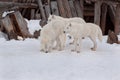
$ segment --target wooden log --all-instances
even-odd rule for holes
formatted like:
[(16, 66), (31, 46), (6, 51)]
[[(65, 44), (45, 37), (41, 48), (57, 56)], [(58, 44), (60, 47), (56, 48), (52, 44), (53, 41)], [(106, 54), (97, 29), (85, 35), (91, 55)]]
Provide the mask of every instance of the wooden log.
[(101, 3), (102, 2), (98, 1), (95, 3), (95, 7), (94, 10), (95, 8), (94, 13), (94, 23), (100, 26), (100, 17), (101, 13), (101, 9), (100, 5), (101, 7)]
[(12, 21), (11, 20), (9, 16), (7, 16), (2, 19), (1, 20), (1, 24), (5, 30), (6, 34), (7, 33), (9, 41), (11, 39), (16, 39), (17, 41), (17, 34), (15, 32), (15, 28)]
[(46, 15), (45, 17), (45, 12), (43, 8), (42, 1), (41, 0), (37, 0), (37, 4), (38, 3), (41, 15), (41, 19), (42, 18), (39, 24), (40, 24), (41, 28), (42, 27), (47, 23)]
[[(84, 11), (84, 16), (94, 17), (92, 16), (94, 16), (94, 12), (92, 11)], [(94, 21), (93, 20), (93, 22), (94, 22)]]
[[(34, 19), (35, 17), (35, 9), (31, 9), (31, 18), (29, 19)], [(34, 3), (35, 1), (36, 0), (31, 0), (31, 3)]]
[(22, 16), (19, 11), (16, 11), (16, 12), (9, 14), (9, 15), (11, 19), (14, 23), (13, 23), (15, 27), (16, 32), (18, 35), (24, 37), (22, 38), (26, 38), (30, 37), (31, 39), (32, 36), (29, 31), (27, 25), (27, 23)]
[(65, 11), (62, 0), (57, 0), (58, 7), (60, 15), (60, 16), (65, 17), (66, 17), (66, 15)]
[(43, 5), (41, 0), (37, 0), (37, 1), (40, 11), (42, 19), (42, 20), (46, 20), (45, 12), (43, 8)]
[(83, 18), (84, 16), (83, 17), (84, 7), (84, 0), (79, 0), (80, 2), (80, 13), (81, 11), (80, 17)]
[(41, 19), (40, 12), (39, 14), (39, 10), (38, 8), (35, 14), (35, 19)]
[(77, 17), (77, 13), (75, 8), (74, 5), (73, 0), (70, 0), (69, 3), (71, 10), (72, 15), (73, 17)]
[(57, 15), (61, 15), (59, 13), (58, 6), (56, 1), (51, 1), (51, 10), (52, 14)]
[[(85, 4), (84, 9), (84, 16), (89, 16), (94, 17), (94, 6), (93, 5), (95, 4), (87, 5), (89, 4)], [(94, 21), (93, 20), (93, 22), (94, 22)]]
[(101, 22), (100, 20), (101, 23), (100, 24), (102, 31), (103, 34), (105, 34), (106, 20), (107, 10), (107, 8), (108, 5), (104, 3), (103, 3), (101, 9)]
[(43, 7), (45, 7), (46, 18), (48, 18), (50, 13), (51, 13), (50, 10), (50, 6), (51, 5), (47, 4)]
[(107, 43), (111, 44), (115, 43), (119, 44), (118, 37), (117, 36), (113, 31), (109, 30), (108, 33)]
[[(22, 11), (21, 11), (23, 16), (25, 17), (26, 15), (27, 9), (25, 8), (24, 7)], [(28, 3), (30, 1), (26, 0), (22, 0), (24, 1), (21, 1), (21, 3)]]
[(18, 2), (18, 0), (12, 0), (12, 2)]
[(110, 16), (110, 18), (113, 24), (115, 24), (115, 9), (113, 5), (109, 5), (108, 8), (108, 12)]
[(81, 11), (82, 11), (80, 8), (80, 2), (77, 0), (75, 0), (74, 3), (74, 4), (77, 14), (78, 17), (82, 17), (83, 16)]
[(34, 19), (35, 17), (35, 9), (31, 9), (31, 18), (29, 19)]
[(10, 7), (17, 6), (21, 8), (36, 8), (37, 6), (37, 4), (31, 3), (21, 3), (9, 2), (4, 2), (0, 1), (0, 7), (8, 7), (9, 8)]
[(114, 25), (115, 29), (114, 27), (115, 34), (119, 34), (120, 32), (120, 4), (118, 4), (116, 8), (115, 17), (115, 23)]
[(72, 17), (72, 15), (69, 4), (68, 0), (61, 0), (64, 2), (63, 5), (65, 9), (66, 17), (68, 18)]

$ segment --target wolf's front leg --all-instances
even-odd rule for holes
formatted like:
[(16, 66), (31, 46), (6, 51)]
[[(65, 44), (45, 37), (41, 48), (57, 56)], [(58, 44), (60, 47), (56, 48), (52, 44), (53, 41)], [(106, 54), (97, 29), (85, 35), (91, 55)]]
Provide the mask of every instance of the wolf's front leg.
[(57, 38), (56, 42), (56, 46), (57, 50), (61, 51), (62, 49), (61, 50), (61, 45), (60, 38)]
[(65, 47), (66, 41), (66, 34), (61, 34), (59, 37), (60, 43), (60, 47), (62, 51)]
[(79, 38), (77, 42), (76, 43), (76, 49), (77, 53), (80, 53), (81, 43), (82, 38)]
[(72, 50), (70, 51), (76, 51), (78, 38), (74, 38)]
[(92, 41), (94, 45), (91, 49), (91, 50), (96, 51), (97, 45), (96, 38), (94, 37), (90, 37), (90, 38)]

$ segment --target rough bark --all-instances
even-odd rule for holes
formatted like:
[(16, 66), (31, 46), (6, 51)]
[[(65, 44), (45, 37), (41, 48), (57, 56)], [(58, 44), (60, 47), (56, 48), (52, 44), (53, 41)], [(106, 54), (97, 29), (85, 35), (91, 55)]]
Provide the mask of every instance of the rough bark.
[(118, 4), (116, 8), (116, 9), (115, 22), (114, 26), (115, 28), (114, 27), (115, 33), (115, 34), (119, 34), (120, 32), (120, 4)]
[(107, 4), (102, 3), (104, 4), (102, 4), (101, 13), (101, 21), (100, 25), (102, 30), (102, 33), (105, 34), (106, 21), (107, 9)]
[(100, 19), (101, 11), (100, 7), (101, 5), (100, 1), (97, 1), (95, 4), (94, 10), (95, 8), (94, 12), (95, 10), (94, 15), (94, 23), (100, 26)]

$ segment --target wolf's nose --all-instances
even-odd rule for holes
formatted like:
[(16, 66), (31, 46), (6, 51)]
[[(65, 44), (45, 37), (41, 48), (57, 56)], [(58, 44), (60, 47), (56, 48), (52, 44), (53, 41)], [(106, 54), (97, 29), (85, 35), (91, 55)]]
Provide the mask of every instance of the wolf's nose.
[(65, 33), (65, 31), (62, 32)]

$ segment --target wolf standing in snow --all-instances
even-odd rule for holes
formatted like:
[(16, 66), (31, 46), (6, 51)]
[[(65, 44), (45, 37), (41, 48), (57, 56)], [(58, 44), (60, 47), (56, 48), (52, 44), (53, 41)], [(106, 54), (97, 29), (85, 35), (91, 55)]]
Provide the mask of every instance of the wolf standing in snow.
[(71, 22), (72, 23), (68, 23), (65, 28), (64, 31), (64, 33), (68, 33), (74, 37), (74, 40), (73, 45), (75, 46), (73, 50), (71, 51), (77, 51), (78, 54), (80, 51), (80, 49), (82, 37), (89, 37), (92, 41), (94, 45), (93, 48), (90, 48), (94, 51), (95, 51), (97, 47), (96, 37), (98, 37), (99, 40), (102, 41), (102, 32), (99, 26), (95, 24), (91, 23), (87, 23), (83, 24)]
[[(87, 22), (83, 21), (85, 20), (79, 17), (68, 18), (64, 18), (60, 16), (53, 15), (49, 14), (48, 21), (48, 23), (52, 21), (57, 20), (64, 21), (62, 22), (64, 23), (59, 23), (60, 26), (62, 24), (64, 26), (62, 27), (64, 31), (64, 27), (65, 27), (67, 23), (71, 22), (82, 23), (83, 24)], [(63, 45), (63, 49), (65, 47), (66, 37), (64, 34), (59, 37), (62, 45)], [(69, 37), (71, 37), (70, 35)], [(63, 32), (63, 31), (62, 30), (62, 32)]]
[(61, 42), (59, 37), (66, 34), (63, 33), (64, 28), (64, 24), (61, 24), (65, 22), (64, 21), (58, 20), (54, 20), (50, 22), (43, 27), (40, 34), (41, 34), (40, 40), (41, 38), (40, 42), (41, 40), (41, 46), (40, 47), (41, 49), (39, 50), (46, 52), (47, 53), (51, 51), (53, 47), (54, 42), (56, 41), (57, 43), (57, 48), (58, 50), (62, 50), (63, 48), (63, 44)]

